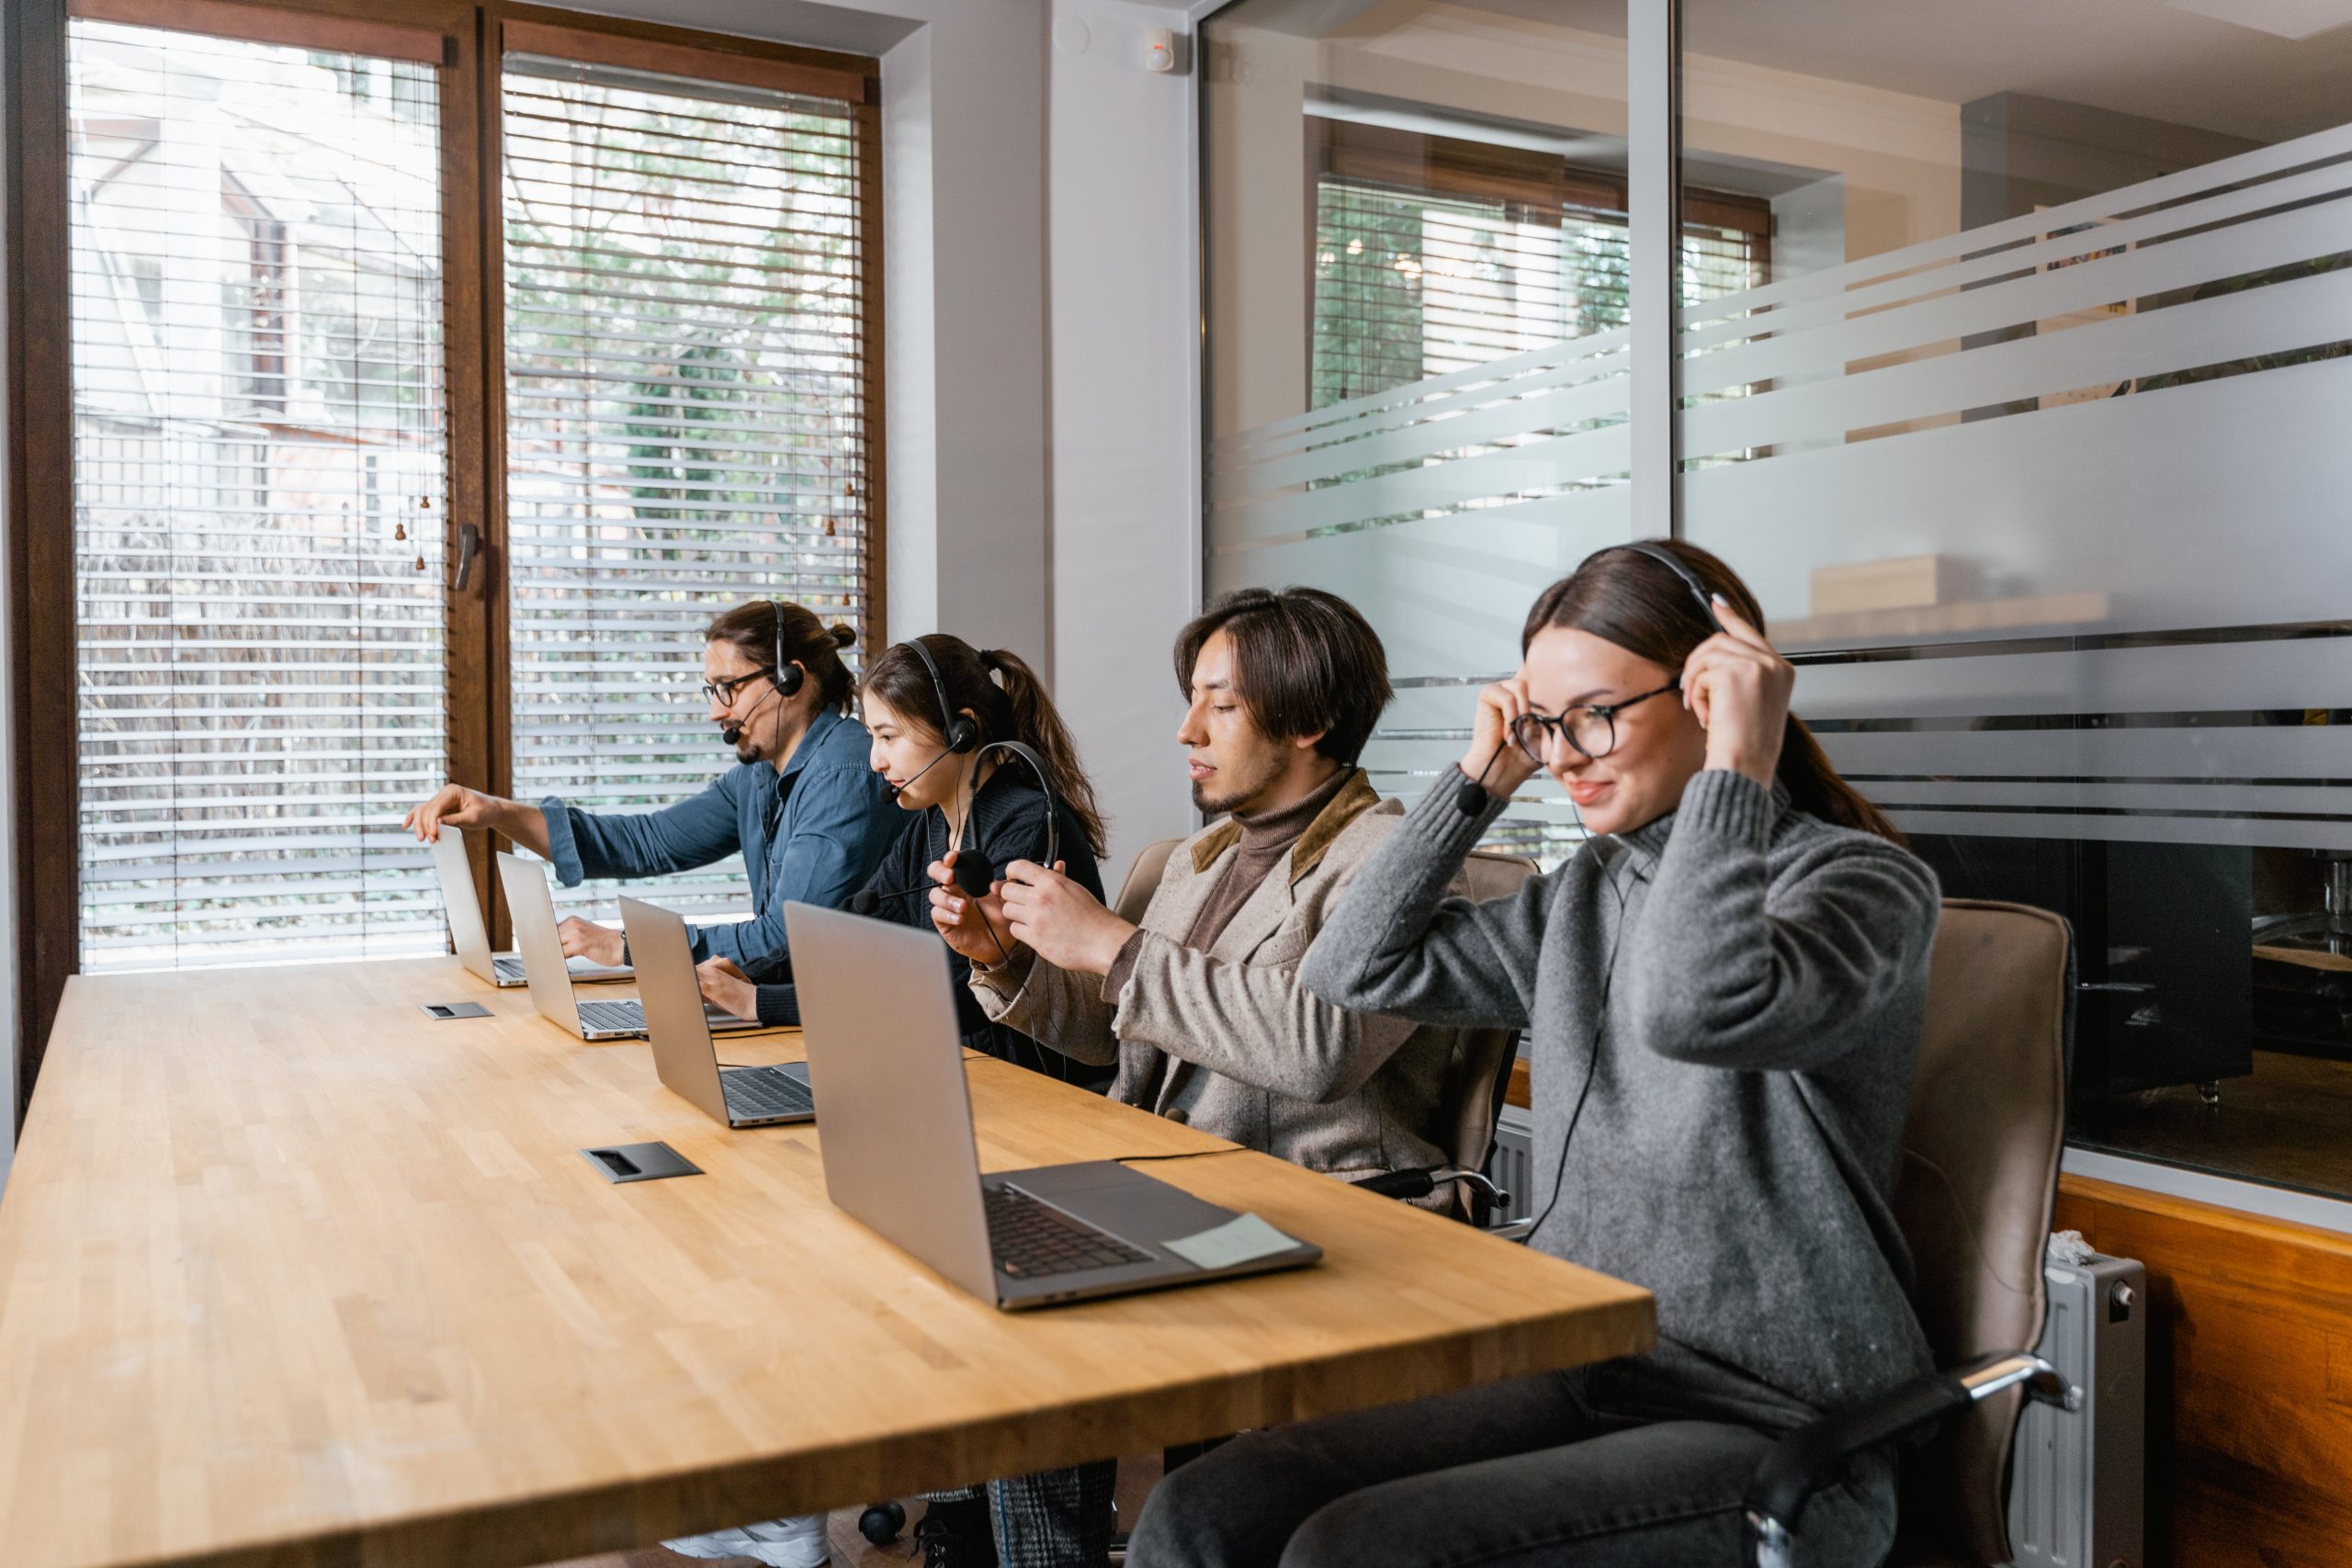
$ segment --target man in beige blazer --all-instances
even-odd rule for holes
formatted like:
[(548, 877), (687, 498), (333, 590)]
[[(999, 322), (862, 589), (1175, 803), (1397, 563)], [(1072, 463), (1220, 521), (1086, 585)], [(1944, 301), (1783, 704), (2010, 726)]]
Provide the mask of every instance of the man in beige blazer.
[[(1321, 590), (1249, 590), (1227, 596), (1185, 626), (1175, 644), (1176, 677), (1190, 705), (1176, 737), (1187, 750), (1195, 807), (1220, 819), (1176, 850), (1138, 927), (1056, 870), (1016, 861), (985, 900), (955, 889), (951, 858), (932, 864), (933, 923), (974, 965), (970, 986), (989, 1015), (1080, 1061), (1118, 1066), (1109, 1096), (1308, 1168), (1349, 1178), (1448, 1163), (1438, 1104), (1456, 1032), (1331, 1007), (1299, 986), (1295, 971), (1353, 872), (1402, 816), (1397, 802), (1382, 800), (1355, 761), (1392, 694), (1380, 639), (1351, 604)], [(968, 1494), (934, 1499), (922, 1526), (927, 1568), (1079, 1568), (1104, 1562), (1114, 1466), (1106, 1461), (989, 1483), (994, 1552), (978, 1500)], [(984, 920), (1018, 943), (1004, 960)], [(1427, 1204), (1442, 1209), (1453, 1196), (1442, 1189)]]
[[(1391, 694), (1380, 641), (1355, 609), (1329, 592), (1243, 591), (1210, 608), (1179, 635), (1175, 665), (1190, 705), (1177, 738), (1187, 748), (1196, 807), (1222, 818), (1176, 850), (1139, 926), (1125, 920), (1065, 875), (1017, 862), (984, 912), (1019, 943), (1009, 962), (975, 966), (971, 986), (989, 1014), (1077, 1059), (1119, 1068), (1110, 1096), (1312, 1168), (1349, 1178), (1448, 1163), (1437, 1111), (1455, 1032), (1331, 1007), (1299, 986), (1295, 970), (1354, 871), (1402, 814), (1375, 792), (1355, 761)], [(933, 897), (935, 923), (968, 956), (999, 957), (971, 901), (945, 885)]]

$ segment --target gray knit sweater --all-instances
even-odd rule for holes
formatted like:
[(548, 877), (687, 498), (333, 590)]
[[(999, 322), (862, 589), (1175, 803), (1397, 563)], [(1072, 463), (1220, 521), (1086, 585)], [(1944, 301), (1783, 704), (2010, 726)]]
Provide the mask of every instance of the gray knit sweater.
[[(1817, 1411), (1844, 1405), (1927, 1369), (1928, 1354), (1905, 1293), (1910, 1260), (1890, 1207), (1917, 1049), (1939, 895), (1932, 872), (1896, 845), (1804, 815), (1743, 774), (1711, 769), (1693, 777), (1677, 811), (1618, 838), (1594, 840), (1557, 871), (1491, 903), (1443, 897), (1446, 884), (1502, 805), (1468, 818), (1456, 806), (1460, 775), (1449, 773), (1368, 859), (1304, 962), (1302, 982), (1330, 1003), (1454, 1026), (1514, 1025), (1528, 1029), (1536, 1098), (1532, 1204), (1550, 1203), (1573, 1106), (1595, 1064), (1554, 1208), (1532, 1241), (1542, 1250), (1648, 1288), (1657, 1298), (1661, 1371), (1702, 1359), (1737, 1371)], [(1608, 1025), (1593, 1044), (1604, 997)]]

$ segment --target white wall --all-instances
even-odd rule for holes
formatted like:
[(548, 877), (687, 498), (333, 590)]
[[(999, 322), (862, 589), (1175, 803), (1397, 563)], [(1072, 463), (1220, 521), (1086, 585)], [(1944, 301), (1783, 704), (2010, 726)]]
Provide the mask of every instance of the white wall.
[(1112, 826), (1111, 892), (1137, 848), (1197, 826), (1174, 730), (1182, 712), (1170, 658), (1175, 632), (1197, 607), (1200, 560), (1195, 444), (1196, 248), (1192, 220), (1193, 77), (1188, 73), (1152, 74), (1141, 65), (1146, 28), (1179, 25), (1172, 9), (1104, 0), (1055, 0), (1048, 107), (1052, 637), (1057, 695), (1072, 723)]

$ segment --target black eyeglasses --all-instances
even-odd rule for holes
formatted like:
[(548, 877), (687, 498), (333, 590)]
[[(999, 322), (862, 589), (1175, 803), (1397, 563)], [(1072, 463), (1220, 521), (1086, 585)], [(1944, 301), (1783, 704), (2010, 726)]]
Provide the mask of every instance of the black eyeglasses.
[(764, 670), (758, 670), (737, 677), (717, 681), (705, 680), (699, 689), (707, 703), (717, 703), (731, 707), (737, 692), (750, 682), (768, 676), (770, 672)]
[(1659, 687), (1611, 705), (1593, 705), (1573, 707), (1557, 716), (1527, 712), (1512, 721), (1510, 738), (1529, 759), (1543, 767), (1548, 733), (1559, 735), (1578, 752), (1589, 759), (1600, 759), (1612, 752), (1617, 742), (1615, 717), (1624, 710), (1657, 695), (1679, 690), (1679, 678)]

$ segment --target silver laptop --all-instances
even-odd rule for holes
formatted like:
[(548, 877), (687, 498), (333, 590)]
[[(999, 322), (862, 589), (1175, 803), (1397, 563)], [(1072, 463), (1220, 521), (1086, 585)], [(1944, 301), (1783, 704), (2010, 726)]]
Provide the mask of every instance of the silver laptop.
[(1191, 1283), (1311, 1264), (1322, 1256), (1310, 1243), (1216, 1269), (1196, 1266), (1166, 1247), (1233, 1221), (1237, 1214), (1111, 1160), (980, 1174), (946, 949), (933, 932), (794, 902), (786, 913), (812, 1087), (827, 1110), (820, 1146), (831, 1201), (975, 1295), (1010, 1310)]
[(804, 1064), (720, 1068), (699, 989), (685, 922), (676, 912), (625, 897), (619, 900), (632, 957), (639, 976), (641, 998), (659, 1081), (717, 1121), (734, 1129), (813, 1121), (815, 1106)]
[[(479, 977), (500, 987), (521, 987), (527, 983), (521, 958), (516, 954), (492, 953), (476, 895), (467, 852), (465, 829), (444, 825), (430, 846), (444, 897), (445, 909), (455, 953), (466, 968)], [(633, 976), (629, 966), (602, 966), (582, 957), (567, 961), (574, 981), (628, 980)]]
[[(501, 852), (496, 858), (534, 1007), (543, 1017), (588, 1042), (642, 1037), (646, 1032), (644, 1013), (637, 1000), (579, 1000), (574, 995), (572, 981), (563, 955), (546, 871), (539, 865)], [(707, 1010), (715, 1030), (757, 1030), (761, 1025), (713, 1008)]]

